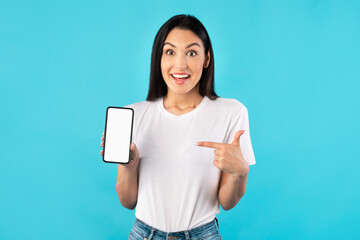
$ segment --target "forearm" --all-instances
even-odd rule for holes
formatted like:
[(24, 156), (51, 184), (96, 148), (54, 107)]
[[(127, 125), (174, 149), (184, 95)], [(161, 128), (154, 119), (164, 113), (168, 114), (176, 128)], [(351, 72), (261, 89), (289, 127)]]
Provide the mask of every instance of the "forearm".
[(116, 186), (116, 190), (120, 201), (123, 206), (129, 209), (134, 209), (136, 205), (137, 201), (138, 191), (138, 169), (137, 169), (133, 171), (123, 171), (119, 180), (117, 181)]
[(230, 176), (226, 179), (226, 183), (223, 183), (222, 186), (219, 191), (219, 202), (224, 210), (228, 210), (236, 206), (236, 205), (240, 200), (245, 193), (246, 189), (247, 175), (243, 176), (238, 176), (228, 175)]

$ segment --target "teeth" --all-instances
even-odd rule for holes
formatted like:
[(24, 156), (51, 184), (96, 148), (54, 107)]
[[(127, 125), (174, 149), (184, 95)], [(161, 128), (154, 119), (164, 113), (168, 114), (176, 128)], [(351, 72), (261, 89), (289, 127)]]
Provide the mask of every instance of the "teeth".
[(172, 74), (173, 77), (178, 78), (186, 78), (190, 76), (188, 75), (180, 75)]

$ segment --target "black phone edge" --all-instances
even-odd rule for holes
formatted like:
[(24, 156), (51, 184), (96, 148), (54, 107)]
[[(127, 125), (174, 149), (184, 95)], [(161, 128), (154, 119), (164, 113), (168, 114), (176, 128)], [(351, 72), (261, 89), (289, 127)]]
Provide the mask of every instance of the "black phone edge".
[[(131, 146), (133, 130), (134, 113), (134, 109), (128, 107), (124, 107), (108, 106), (106, 110), (105, 126), (104, 137), (104, 142), (103, 153), (102, 158), (103, 162), (108, 163), (124, 164), (128, 164), (130, 162)], [(131, 131), (130, 140), (129, 157), (128, 162), (124, 163), (115, 162), (111, 161), (107, 161), (104, 159), (105, 153), (105, 143), (107, 126), (108, 110), (109, 108), (113, 108), (130, 109), (132, 112)]]

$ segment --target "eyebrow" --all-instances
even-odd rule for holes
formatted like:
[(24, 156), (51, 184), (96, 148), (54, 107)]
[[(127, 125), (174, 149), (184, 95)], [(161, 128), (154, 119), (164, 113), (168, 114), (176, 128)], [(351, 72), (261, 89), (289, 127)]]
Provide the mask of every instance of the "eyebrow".
[[(197, 46), (201, 48), (200, 44), (196, 42), (192, 43), (185, 47), (188, 48), (192, 46)], [(165, 42), (164, 45), (165, 47), (165, 45), (169, 45), (175, 48), (176, 48), (176, 46), (169, 42)]]

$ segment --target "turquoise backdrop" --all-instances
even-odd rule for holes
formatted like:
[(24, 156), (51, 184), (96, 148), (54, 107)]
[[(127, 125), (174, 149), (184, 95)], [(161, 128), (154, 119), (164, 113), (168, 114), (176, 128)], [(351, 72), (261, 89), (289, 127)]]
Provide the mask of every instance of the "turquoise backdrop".
[(157, 30), (168, 18), (181, 13), (192, 14), (201, 20), (208, 30), (213, 44), (215, 60), (215, 90), (220, 97), (235, 98), (248, 107), (252, 142), (257, 163), (250, 168), (246, 194), (235, 208), (219, 213), (220, 231), (224, 239), (359, 239), (360, 191), (359, 123), (360, 63), (360, 1), (335, 0), (261, 1), (87, 1), (83, 0), (35, 1), (4, 0), (0, 2), (0, 194), (0, 239), (127, 239), (135, 218), (135, 211), (122, 207), (115, 191), (116, 165), (104, 163), (99, 153), (107, 105), (120, 106), (145, 100), (148, 89), (151, 47)]

